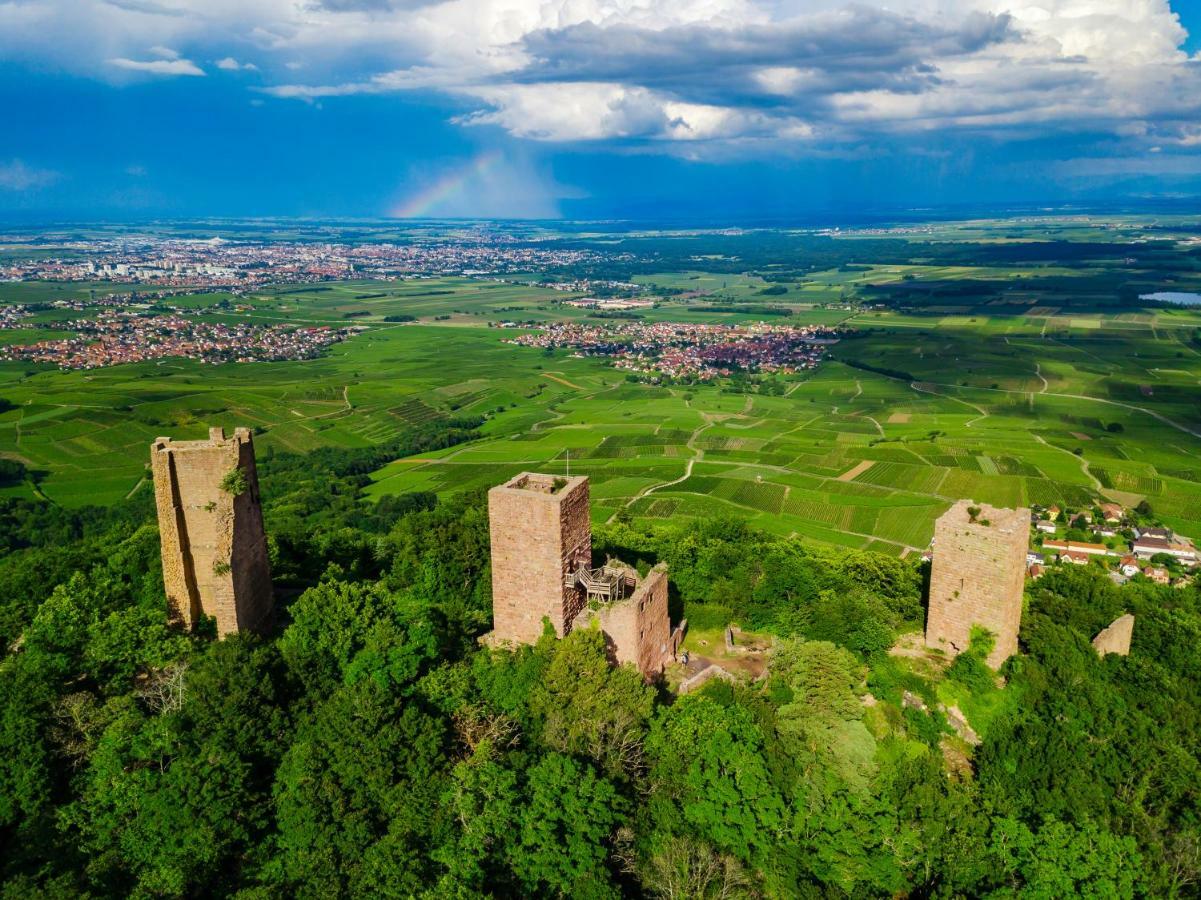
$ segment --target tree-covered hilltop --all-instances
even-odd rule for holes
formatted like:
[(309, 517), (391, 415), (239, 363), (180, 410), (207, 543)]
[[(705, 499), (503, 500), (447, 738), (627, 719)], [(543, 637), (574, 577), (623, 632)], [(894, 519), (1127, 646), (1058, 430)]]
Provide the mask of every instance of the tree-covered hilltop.
[[(873, 553), (821, 551), (726, 520), (642, 527), (619, 523), (596, 531), (595, 552), (670, 566), (674, 608), (698, 628), (734, 621), (777, 636), (767, 679), (745, 684), (715, 683), (682, 698), (607, 663), (600, 633), (586, 630), (511, 652), (484, 651), (476, 641), (490, 621), (487, 514), (480, 494), (438, 504), (431, 495), (409, 495), (370, 505), (360, 495), (375, 461), (363, 452), (264, 456), (259, 466), (281, 611), (272, 635), (219, 640), (166, 627), (157, 537), (146, 496), (113, 510), (73, 513), (23, 501), (0, 506), (4, 556), (0, 560), (0, 832), (4, 897), (361, 896), (477, 897), (1191, 896), (1201, 875), (1201, 594), (1137, 581), (1120, 588), (1089, 567), (1054, 570), (1032, 587), (1022, 629), (1023, 654), (1007, 664), (1003, 688), (982, 664), (980, 647), (947, 665), (888, 653), (899, 635), (922, 624), (922, 570)], [(1132, 655), (1097, 657), (1089, 638), (1125, 610), (1137, 616)], [(401, 450), (413, 453), (471, 438), (474, 422), (459, 422), (414, 433)], [(982, 741), (970, 749), (941, 710), (961, 708)]]

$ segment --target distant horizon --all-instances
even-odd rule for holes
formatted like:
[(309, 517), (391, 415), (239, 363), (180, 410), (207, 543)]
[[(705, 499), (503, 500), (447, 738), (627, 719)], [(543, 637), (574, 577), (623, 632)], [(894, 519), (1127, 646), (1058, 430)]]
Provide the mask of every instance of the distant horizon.
[(1130, 199), (1103, 204), (1029, 202), (1006, 204), (969, 203), (926, 207), (905, 206), (847, 209), (817, 209), (773, 216), (732, 212), (721, 215), (570, 216), (566, 214), (556, 217), (333, 215), (268, 214), (250, 215), (227, 214), (96, 216), (39, 214), (33, 211), (17, 216), (0, 210), (0, 228), (45, 229), (79, 226), (166, 226), (210, 222), (223, 224), (256, 223), (362, 224), (401, 225), (417, 228), (451, 224), (545, 224), (550, 226), (599, 225), (642, 227), (654, 226), (662, 230), (744, 228), (757, 229), (817, 228), (880, 224), (899, 225), (1023, 217), (1118, 216), (1191, 216), (1201, 213), (1201, 197), (1180, 198)]

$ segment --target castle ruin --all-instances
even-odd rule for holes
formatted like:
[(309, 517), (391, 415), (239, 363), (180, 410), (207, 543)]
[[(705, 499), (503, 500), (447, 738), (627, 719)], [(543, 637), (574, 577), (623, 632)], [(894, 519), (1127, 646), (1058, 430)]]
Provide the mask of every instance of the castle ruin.
[(1002, 509), (961, 499), (936, 521), (925, 643), (954, 656), (968, 649), (973, 626), (984, 627), (995, 636), (995, 645), (986, 662), (995, 670), (1016, 651), (1022, 608), (1026, 554), (1028, 549), (1030, 517), (1028, 509)]
[(249, 429), (237, 428), (232, 438), (226, 438), (223, 428), (211, 428), (208, 440), (174, 441), (166, 436), (157, 438), (151, 448), (151, 463), (160, 533), (164, 582), (171, 620), (192, 628), (202, 615), (215, 618), (218, 635), (261, 628), (268, 622), (274, 604), (252, 439)]
[(667, 605), (667, 573), (662, 563), (642, 579), (634, 569), (616, 562), (592, 568), (589, 484), (587, 476), (564, 477), (526, 472), (489, 491), (489, 516), (491, 545), (494, 630), (485, 639), (492, 645), (535, 643), (542, 634), (544, 619), (549, 621), (560, 638), (576, 627), (590, 627), (594, 622), (604, 634), (613, 663), (633, 663), (647, 679), (656, 676), (673, 659), (682, 636), (682, 628), (671, 629)]
[(610, 563), (598, 570), (579, 570), (576, 577), (582, 583), (582, 576), (594, 576), (598, 572), (621, 570), (623, 583), (620, 591), (598, 596), (579, 583), (586, 590), (587, 603), (573, 622), (573, 628), (587, 628), (594, 620), (605, 636), (612, 661), (617, 664), (632, 663), (648, 678), (659, 674), (667, 663), (674, 661), (683, 629), (673, 635), (668, 610), (668, 581), (665, 563), (655, 566), (645, 578), (640, 578), (634, 569)]
[(1124, 614), (1116, 619), (1108, 626), (1097, 634), (1092, 641), (1093, 646), (1100, 657), (1112, 653), (1124, 656), (1129, 655), (1135, 618), (1132, 614)]

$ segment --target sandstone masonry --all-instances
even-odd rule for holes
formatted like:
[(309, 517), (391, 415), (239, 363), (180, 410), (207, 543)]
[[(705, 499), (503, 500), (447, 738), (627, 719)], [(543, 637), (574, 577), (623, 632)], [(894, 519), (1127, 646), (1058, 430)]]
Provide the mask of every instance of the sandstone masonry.
[(633, 663), (644, 675), (652, 676), (661, 672), (666, 664), (675, 658), (682, 632), (673, 635), (668, 612), (668, 584), (666, 564), (659, 564), (650, 571), (645, 579), (639, 579), (635, 571), (630, 568), (629, 575), (635, 586), (630, 596), (596, 604), (596, 608), (587, 605), (574, 620), (573, 628), (589, 627), (594, 620), (606, 636), (612, 660), (615, 664)]
[(575, 589), (566, 586), (566, 579), (577, 567), (591, 565), (591, 530), (589, 508), (589, 485), (587, 477), (561, 478), (524, 472), (504, 484), (491, 489), (488, 496), (492, 568), (494, 638), (497, 642), (534, 643), (542, 634), (544, 618), (549, 618), (558, 637), (565, 635), (584, 601)]
[[(1028, 509), (1000, 509), (963, 500), (953, 505), (936, 523), (926, 634), (926, 646), (941, 649), (953, 656), (968, 649), (972, 626), (983, 626), (996, 636), (995, 647), (986, 662), (995, 669), (1016, 652), (1022, 605), (1030, 517)], [(968, 509), (978, 509), (974, 518)]]
[[(232, 438), (226, 438), (222, 428), (211, 428), (207, 441), (174, 441), (167, 437), (157, 437), (151, 448), (151, 461), (160, 534), (164, 581), (171, 620), (192, 628), (202, 615), (214, 617), (219, 635), (264, 627), (271, 616), (273, 597), (252, 440), (249, 429), (237, 428)], [(240, 493), (232, 493), (227, 477), (242, 487)], [(230, 476), (239, 469), (241, 477)]]
[(494, 629), (485, 639), (492, 645), (534, 643), (543, 633), (543, 619), (549, 620), (559, 638), (576, 628), (596, 625), (605, 635), (611, 659), (615, 664), (632, 663), (648, 678), (656, 676), (674, 657), (682, 636), (682, 628), (671, 630), (667, 604), (667, 568), (661, 564), (641, 579), (633, 568), (612, 562), (593, 570), (591, 563), (591, 535), (588, 478), (581, 476), (569, 478), (533, 473), (523, 473), (489, 491), (489, 516), (491, 545)]
[(1113, 653), (1125, 656), (1129, 655), (1135, 618), (1132, 614), (1125, 614), (1117, 619), (1096, 635), (1091, 644), (1100, 656)]

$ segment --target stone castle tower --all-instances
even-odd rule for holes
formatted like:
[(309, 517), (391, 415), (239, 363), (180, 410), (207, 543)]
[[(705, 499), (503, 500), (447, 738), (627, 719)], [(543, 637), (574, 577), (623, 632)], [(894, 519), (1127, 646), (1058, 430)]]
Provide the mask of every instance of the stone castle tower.
[(233, 438), (226, 438), (222, 428), (212, 428), (206, 441), (174, 441), (166, 437), (157, 438), (151, 448), (151, 462), (160, 532), (164, 580), (171, 619), (192, 628), (202, 615), (214, 616), (219, 635), (264, 627), (274, 605), (252, 438), (248, 429), (236, 428)]
[(563, 637), (583, 602), (576, 589), (567, 586), (566, 579), (579, 567), (591, 566), (590, 486), (586, 477), (565, 478), (525, 472), (488, 491), (491, 546), (494, 622), (494, 639), (498, 642), (533, 643), (542, 635), (544, 617), (549, 618), (558, 636)]
[[(926, 646), (940, 649), (953, 656), (968, 649), (972, 626), (984, 626), (996, 636), (996, 643), (986, 662), (995, 669), (1016, 652), (1022, 605), (1031, 516), (1028, 509), (1001, 509), (961, 499), (936, 521), (926, 634)], [(979, 508), (974, 518), (970, 512), (971, 508)]]
[(576, 628), (597, 626), (604, 634), (612, 663), (632, 663), (649, 679), (659, 674), (675, 656), (683, 634), (683, 624), (672, 631), (668, 609), (668, 583), (666, 567), (659, 564), (642, 579), (635, 569), (613, 561), (594, 569), (591, 564), (591, 535), (588, 477), (570, 478), (524, 472), (488, 492), (492, 569), (494, 631), (485, 640), (492, 645), (535, 643), (542, 634), (544, 618), (549, 620), (559, 638)]

